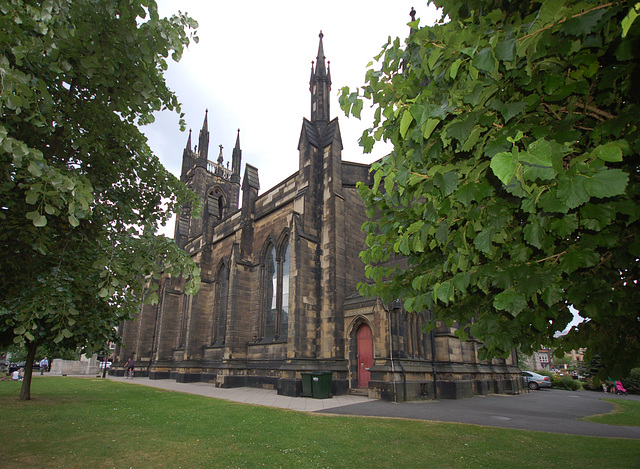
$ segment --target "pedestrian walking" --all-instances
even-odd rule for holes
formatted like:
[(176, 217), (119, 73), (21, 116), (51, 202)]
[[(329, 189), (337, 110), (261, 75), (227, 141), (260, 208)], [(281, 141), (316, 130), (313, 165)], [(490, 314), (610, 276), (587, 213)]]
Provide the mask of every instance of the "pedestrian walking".
[(42, 376), (44, 372), (45, 371), (49, 371), (48, 369), (49, 363), (47, 357), (45, 356), (40, 362), (40, 372)]

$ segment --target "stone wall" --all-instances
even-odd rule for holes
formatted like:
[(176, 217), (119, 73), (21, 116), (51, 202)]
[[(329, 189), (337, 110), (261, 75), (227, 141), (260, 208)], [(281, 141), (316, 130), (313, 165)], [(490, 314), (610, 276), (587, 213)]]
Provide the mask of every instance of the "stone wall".
[(75, 360), (70, 360), (54, 359), (51, 366), (50, 375), (58, 376), (77, 375), (96, 375), (101, 372), (97, 358), (95, 356), (89, 359)]

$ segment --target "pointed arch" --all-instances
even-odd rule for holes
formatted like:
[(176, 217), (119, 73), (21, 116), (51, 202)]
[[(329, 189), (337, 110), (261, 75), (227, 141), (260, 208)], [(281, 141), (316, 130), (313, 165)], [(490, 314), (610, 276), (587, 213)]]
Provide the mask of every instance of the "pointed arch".
[(347, 329), (346, 337), (349, 345), (349, 358), (350, 386), (353, 388), (367, 388), (370, 378), (370, 369), (373, 363), (374, 349), (374, 329), (373, 325), (369, 319), (362, 315), (358, 315), (352, 320)]
[(265, 255), (263, 265), (263, 333), (264, 337), (276, 337), (277, 311), (277, 274), (278, 270), (277, 265), (276, 250), (275, 245), (269, 241), (265, 250)]
[(220, 263), (216, 272), (215, 283), (214, 309), (212, 329), (212, 345), (224, 345), (225, 342), (228, 304), (229, 286), (229, 268), (227, 260), (223, 259)]
[(278, 335), (281, 337), (288, 337), (289, 316), (290, 268), (290, 252), (289, 233), (286, 229), (280, 237), (279, 258), (279, 286), (278, 284), (279, 291), (278, 295), (279, 299), (278, 309), (279, 313), (279, 328)]
[(285, 229), (276, 242), (271, 235), (265, 243), (262, 252), (262, 307), (261, 334), (263, 338), (274, 340), (285, 339), (288, 335), (289, 313), (289, 284), (290, 274), (289, 261), (290, 257), (289, 240), (289, 232)]
[(207, 191), (207, 213), (211, 216), (221, 219), (226, 215), (227, 203), (227, 196), (223, 188), (217, 184), (210, 187)]

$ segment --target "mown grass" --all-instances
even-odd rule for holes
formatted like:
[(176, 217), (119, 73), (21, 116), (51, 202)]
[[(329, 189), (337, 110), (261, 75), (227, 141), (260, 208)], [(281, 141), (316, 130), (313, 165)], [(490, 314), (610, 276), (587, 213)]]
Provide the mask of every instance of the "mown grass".
[(610, 402), (616, 406), (616, 408), (612, 413), (590, 416), (583, 419), (594, 422), (611, 425), (632, 426), (640, 426), (640, 401), (609, 399), (602, 399), (608, 402)]
[(35, 376), (32, 385), (32, 401), (18, 401), (20, 383), (0, 381), (0, 403), (1, 407), (0, 440), (2, 447), (1, 466), (7, 468), (52, 467), (90, 468), (134, 468), (315, 467), (348, 468), (429, 467), (450, 468), (515, 467), (520, 466), (578, 468), (598, 466), (637, 467), (640, 463), (640, 445), (638, 441), (553, 434), (467, 425), (377, 418), (330, 416), (239, 404), (198, 396), (165, 391), (133, 384), (99, 379)]

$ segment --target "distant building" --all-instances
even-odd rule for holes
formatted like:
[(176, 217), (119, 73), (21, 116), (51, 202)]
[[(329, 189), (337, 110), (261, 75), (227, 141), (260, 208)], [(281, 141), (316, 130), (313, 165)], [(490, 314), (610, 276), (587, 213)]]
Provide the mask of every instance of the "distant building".
[(552, 349), (543, 348), (538, 350), (533, 353), (533, 357), (534, 370), (549, 370), (553, 365), (553, 353)]
[(442, 325), (430, 334), (423, 334), (421, 327), (429, 313), (407, 314), (400, 303), (387, 305), (375, 298), (362, 298), (355, 286), (364, 279), (364, 267), (358, 255), (365, 246), (365, 235), (360, 228), (366, 219), (365, 207), (356, 190), (358, 181), (369, 181), (369, 165), (343, 161), (341, 136), (338, 118), (330, 119), (331, 74), (325, 58), (321, 33), (317, 61), (312, 65), (310, 81), (311, 119), (303, 119), (299, 142), (299, 170), (261, 195), (258, 169), (246, 163), (241, 179), (241, 150), (239, 134), (229, 162), (225, 166), (222, 148), (215, 162), (209, 159), (209, 135), (207, 114), (194, 149), (190, 135), (184, 150), (181, 179), (199, 195), (204, 210), (201, 219), (191, 218), (190, 207), (184, 207), (176, 224), (175, 237), (177, 244), (188, 252), (201, 268), (202, 283), (199, 291), (193, 298), (184, 294), (183, 280), (166, 276), (160, 284), (158, 305), (145, 305), (134, 322), (124, 323), (122, 331), (123, 346), (116, 349), (118, 364), (111, 372), (122, 373), (122, 363), (134, 355), (138, 375), (147, 375), (152, 379), (206, 382), (219, 387), (255, 386), (276, 389), (281, 395), (300, 396), (302, 391), (302, 374), (306, 372), (332, 372), (332, 393), (365, 392), (370, 396), (392, 400), (469, 397), (475, 394), (515, 392), (521, 389), (520, 373), (513, 358), (484, 361), (477, 360), (478, 341), (460, 342), (454, 335), (455, 329)]
[(577, 350), (570, 350), (572, 351), (565, 355), (567, 355), (570, 357), (573, 364), (576, 365), (580, 364), (584, 362), (584, 356), (586, 352), (586, 348), (581, 348)]

